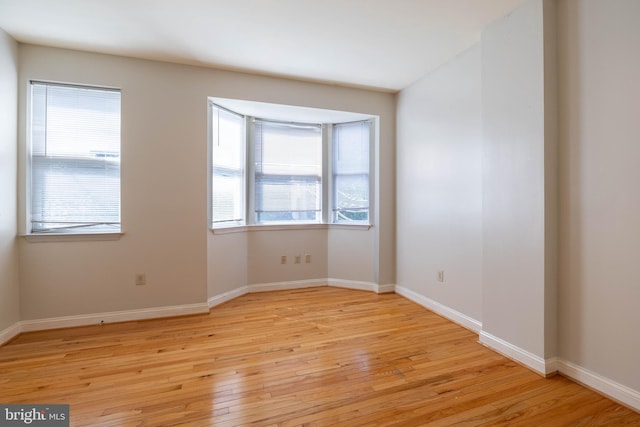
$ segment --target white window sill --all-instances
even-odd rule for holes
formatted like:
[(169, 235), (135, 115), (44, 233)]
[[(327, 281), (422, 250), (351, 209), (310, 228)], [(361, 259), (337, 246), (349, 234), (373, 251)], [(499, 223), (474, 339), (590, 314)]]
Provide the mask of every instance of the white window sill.
[(122, 232), (113, 232), (109, 233), (49, 233), (27, 234), (20, 235), (29, 242), (35, 243), (46, 242), (65, 242), (88, 241), (115, 241), (120, 239), (125, 234)]
[(223, 234), (229, 234), (236, 233), (245, 232), (248, 230), (248, 226), (242, 225), (244, 226), (232, 226), (224, 227), (210, 228), (210, 231), (214, 234), (222, 235)]
[(351, 230), (357, 230), (366, 231), (370, 230), (373, 226), (374, 225), (368, 224), (357, 224), (343, 223), (339, 223), (337, 224), (330, 224), (329, 227), (330, 229)]
[(315, 223), (311, 224), (273, 224), (249, 225), (213, 228), (210, 229), (211, 233), (219, 235), (246, 232), (264, 231), (305, 230), (330, 229), (351, 230), (355, 230), (366, 231), (372, 228), (372, 225), (366, 224), (320, 224)]

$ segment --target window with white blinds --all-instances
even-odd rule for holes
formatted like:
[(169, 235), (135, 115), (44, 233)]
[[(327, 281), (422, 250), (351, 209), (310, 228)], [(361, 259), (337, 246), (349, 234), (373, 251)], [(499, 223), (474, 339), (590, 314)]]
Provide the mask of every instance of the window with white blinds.
[(332, 198), (332, 223), (369, 223), (370, 179), (369, 175), (370, 165), (370, 121), (360, 121), (349, 123), (335, 124), (333, 128), (332, 167), (332, 181), (333, 185)]
[(120, 142), (121, 96), (120, 90), (31, 82), (31, 92), (30, 213), (31, 233), (100, 233), (120, 231)]
[(321, 222), (322, 218), (321, 206), (322, 194), (322, 129), (320, 125), (292, 124), (261, 120), (255, 120), (254, 126), (255, 194), (255, 223), (310, 222)]
[(245, 133), (243, 116), (211, 104), (210, 108), (211, 154), (212, 175), (211, 180), (211, 213), (213, 226), (229, 226), (245, 224)]

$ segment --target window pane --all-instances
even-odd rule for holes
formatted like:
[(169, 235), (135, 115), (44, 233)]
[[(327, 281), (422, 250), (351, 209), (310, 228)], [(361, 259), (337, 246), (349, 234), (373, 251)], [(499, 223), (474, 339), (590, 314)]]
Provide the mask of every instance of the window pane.
[(244, 117), (219, 108), (212, 106), (211, 110), (212, 162), (212, 226), (218, 226), (228, 224), (244, 224), (244, 190), (245, 150)]
[(32, 87), (31, 148), (31, 214), (32, 232), (95, 232), (120, 230), (120, 91), (34, 83)]
[(320, 126), (312, 125), (287, 124), (256, 120), (255, 125), (255, 206), (257, 222), (300, 221), (320, 222), (321, 217), (322, 134)]
[(333, 222), (369, 221), (369, 166), (370, 126), (368, 121), (357, 122), (333, 125)]

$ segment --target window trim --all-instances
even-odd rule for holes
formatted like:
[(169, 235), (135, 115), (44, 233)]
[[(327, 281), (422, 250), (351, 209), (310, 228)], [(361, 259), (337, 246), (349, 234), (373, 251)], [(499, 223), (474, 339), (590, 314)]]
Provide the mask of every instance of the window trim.
[(19, 184), (22, 189), (19, 193), (24, 198), (20, 206), (24, 209), (23, 214), (19, 216), (19, 236), (30, 242), (56, 242), (79, 241), (98, 241), (119, 240), (124, 234), (122, 222), (122, 173), (119, 177), (120, 197), (120, 218), (119, 229), (111, 231), (79, 232), (60, 232), (54, 231), (46, 232), (32, 232), (32, 173), (33, 169), (32, 152), (33, 143), (32, 138), (33, 112), (33, 85), (41, 85), (83, 89), (116, 92), (120, 94), (120, 157), (122, 153), (122, 89), (116, 86), (72, 83), (52, 80), (28, 79), (26, 83), (25, 111), (24, 144), (20, 144), (19, 156), (24, 160), (20, 162), (24, 167)]
[(210, 228), (209, 231), (215, 235), (221, 235), (248, 232), (265, 231), (303, 230), (319, 229), (328, 230), (344, 230), (367, 231), (375, 226), (371, 224), (355, 224), (341, 223), (337, 224), (315, 223), (297, 223), (295, 224), (260, 224), (237, 226), (214, 228)]
[(89, 241), (116, 241), (126, 234), (122, 232), (107, 232), (85, 233), (46, 233), (26, 234), (22, 234), (19, 236), (32, 243), (51, 242), (66, 242)]

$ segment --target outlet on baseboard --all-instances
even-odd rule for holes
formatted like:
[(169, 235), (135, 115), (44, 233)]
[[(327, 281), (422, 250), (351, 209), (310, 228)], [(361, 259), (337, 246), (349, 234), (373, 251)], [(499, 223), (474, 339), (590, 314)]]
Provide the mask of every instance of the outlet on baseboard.
[(444, 283), (444, 270), (439, 270), (438, 273), (438, 282)]

